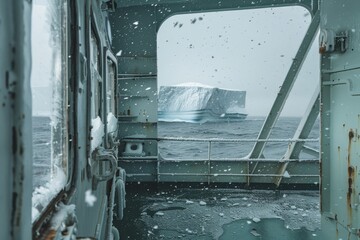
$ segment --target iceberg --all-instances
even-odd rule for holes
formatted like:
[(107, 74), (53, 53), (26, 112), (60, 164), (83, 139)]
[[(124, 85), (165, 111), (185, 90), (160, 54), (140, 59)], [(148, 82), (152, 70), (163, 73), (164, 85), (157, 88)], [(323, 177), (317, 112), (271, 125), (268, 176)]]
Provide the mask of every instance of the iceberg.
[(173, 86), (161, 86), (159, 91), (158, 108), (158, 120), (168, 122), (191, 122), (195, 123), (241, 121), (246, 118), (245, 107), (246, 91), (232, 90), (223, 89), (204, 85), (190, 83), (186, 84)]

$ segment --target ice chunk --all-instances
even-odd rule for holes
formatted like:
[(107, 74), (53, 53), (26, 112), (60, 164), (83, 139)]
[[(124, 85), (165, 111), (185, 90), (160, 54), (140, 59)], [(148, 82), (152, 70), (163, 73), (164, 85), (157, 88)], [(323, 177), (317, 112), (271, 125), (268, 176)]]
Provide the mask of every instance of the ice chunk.
[(155, 215), (162, 216), (165, 214), (162, 212), (156, 212)]
[(202, 201), (201, 201), (198, 203), (202, 206), (205, 206), (206, 204), (206, 202)]
[(289, 175), (288, 171), (285, 171), (283, 175), (284, 178), (290, 178), (290, 173)]
[(255, 230), (257, 229), (252, 229), (250, 232), (253, 236), (258, 237), (262, 235), (260, 234)]
[(223, 121), (227, 120), (236, 121), (242, 121), (247, 115), (245, 112), (245, 105), (246, 91), (228, 90), (216, 88), (208, 86), (198, 86), (195, 84), (188, 84), (190, 85), (172, 86), (160, 86), (158, 105), (158, 113), (159, 121), (179, 121), (190, 122)]
[(256, 223), (260, 222), (260, 218), (255, 217), (251, 220)]
[(193, 204), (195, 202), (188, 200), (186, 200), (186, 204)]
[(224, 213), (219, 213), (220, 218), (221, 217), (224, 217)]

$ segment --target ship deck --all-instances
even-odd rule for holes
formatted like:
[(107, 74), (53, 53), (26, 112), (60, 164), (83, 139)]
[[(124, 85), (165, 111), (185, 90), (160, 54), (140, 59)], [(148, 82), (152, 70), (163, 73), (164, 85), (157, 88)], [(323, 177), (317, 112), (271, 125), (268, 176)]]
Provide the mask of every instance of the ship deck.
[(123, 220), (114, 223), (121, 231), (121, 239), (201, 239), (205, 240), (216, 239), (230, 240), (235, 239), (275, 239), (279, 240), (286, 239), (322, 239), (320, 228), (319, 191), (283, 190), (279, 191), (269, 190), (257, 190), (225, 189), (209, 188), (205, 186), (201, 188), (179, 187), (175, 184), (169, 187), (156, 189), (142, 184), (127, 187), (125, 216)]

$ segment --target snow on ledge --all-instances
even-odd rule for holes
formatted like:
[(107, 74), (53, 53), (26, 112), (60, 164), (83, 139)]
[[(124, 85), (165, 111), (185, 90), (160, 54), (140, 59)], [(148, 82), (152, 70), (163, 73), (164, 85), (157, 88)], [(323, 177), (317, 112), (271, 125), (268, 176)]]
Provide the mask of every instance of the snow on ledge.
[(103, 140), (104, 132), (104, 125), (101, 120), (99, 116), (94, 119), (91, 120), (91, 127), (92, 125), (91, 132), (91, 152), (92, 152), (99, 146), (100, 146)]
[(117, 118), (112, 114), (114, 113), (109, 112), (107, 116), (107, 129), (108, 133), (112, 133), (116, 131), (117, 129)]

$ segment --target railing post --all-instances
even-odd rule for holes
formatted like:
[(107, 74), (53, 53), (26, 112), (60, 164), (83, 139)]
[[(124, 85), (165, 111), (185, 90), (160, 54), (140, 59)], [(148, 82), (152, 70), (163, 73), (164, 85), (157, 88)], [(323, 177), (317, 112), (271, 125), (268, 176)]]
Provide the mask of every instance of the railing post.
[(211, 159), (210, 161), (211, 157), (211, 143), (213, 142), (209, 141), (208, 144), (208, 184), (210, 184), (211, 176), (211, 161), (210, 163)]

